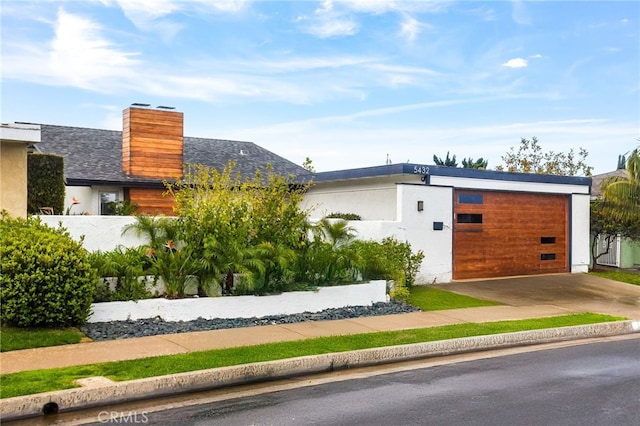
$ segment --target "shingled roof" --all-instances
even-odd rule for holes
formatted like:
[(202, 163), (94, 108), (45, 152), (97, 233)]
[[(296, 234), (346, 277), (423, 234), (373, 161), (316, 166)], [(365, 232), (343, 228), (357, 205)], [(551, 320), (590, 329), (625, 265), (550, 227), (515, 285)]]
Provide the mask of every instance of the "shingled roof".
[[(163, 186), (162, 181), (155, 179), (131, 177), (124, 174), (122, 170), (122, 131), (40, 124), (41, 128), (41, 142), (35, 149), (40, 152), (60, 155), (64, 157), (65, 178), (68, 185), (112, 185), (133, 187)], [(189, 137), (184, 137), (184, 164), (201, 164), (220, 169), (233, 160), (236, 164), (236, 170), (244, 176), (253, 176), (256, 170), (263, 169), (270, 163), (275, 173), (286, 176), (291, 175), (300, 176), (309, 175), (306, 169), (251, 142)]]

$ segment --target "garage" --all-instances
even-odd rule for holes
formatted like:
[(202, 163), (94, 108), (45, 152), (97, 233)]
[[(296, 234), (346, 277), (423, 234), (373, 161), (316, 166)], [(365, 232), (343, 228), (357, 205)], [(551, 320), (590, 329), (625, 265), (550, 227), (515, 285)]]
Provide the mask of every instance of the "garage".
[(564, 194), (553, 194), (495, 191), (464, 190), (456, 188), (454, 195), (453, 238), (453, 280), (565, 272), (569, 272), (569, 196)]

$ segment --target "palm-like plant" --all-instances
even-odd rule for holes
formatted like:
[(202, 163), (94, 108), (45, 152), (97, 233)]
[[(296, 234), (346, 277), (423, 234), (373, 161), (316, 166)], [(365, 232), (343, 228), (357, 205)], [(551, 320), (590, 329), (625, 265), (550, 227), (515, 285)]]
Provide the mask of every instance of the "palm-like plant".
[(171, 241), (176, 242), (181, 240), (180, 235), (180, 224), (178, 218), (161, 217), (155, 217), (143, 215), (138, 215), (135, 222), (125, 226), (122, 231), (122, 235), (132, 231), (139, 237), (143, 236), (147, 238), (149, 246), (154, 249), (158, 249), (163, 247), (167, 241)]
[(638, 217), (640, 213), (640, 148), (636, 148), (630, 155), (627, 161), (627, 176), (617, 176), (611, 177), (603, 181), (601, 191), (603, 200), (609, 204), (612, 210), (612, 214), (616, 219), (626, 221)]
[(350, 244), (356, 238), (355, 229), (345, 220), (331, 220), (325, 217), (320, 220), (313, 229), (316, 237), (330, 244), (332, 248), (339, 248)]

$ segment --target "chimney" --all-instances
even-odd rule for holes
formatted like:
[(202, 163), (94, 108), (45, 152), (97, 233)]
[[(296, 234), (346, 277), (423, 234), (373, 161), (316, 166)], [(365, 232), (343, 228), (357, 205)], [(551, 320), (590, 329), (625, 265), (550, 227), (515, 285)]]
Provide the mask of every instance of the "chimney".
[(174, 179), (183, 176), (183, 113), (174, 111), (172, 107), (159, 106), (151, 109), (148, 104), (134, 104), (123, 111), (122, 156), (122, 165), (123, 171), (127, 176), (160, 179)]

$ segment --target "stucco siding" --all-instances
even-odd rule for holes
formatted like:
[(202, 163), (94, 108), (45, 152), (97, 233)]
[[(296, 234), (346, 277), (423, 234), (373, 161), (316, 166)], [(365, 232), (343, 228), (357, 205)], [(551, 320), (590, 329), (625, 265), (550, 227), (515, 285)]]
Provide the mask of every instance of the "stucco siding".
[(44, 223), (55, 228), (60, 224), (69, 231), (72, 238), (77, 241), (82, 241), (83, 247), (89, 251), (108, 251), (113, 250), (119, 246), (128, 247), (136, 247), (147, 243), (146, 239), (136, 236), (135, 232), (131, 231), (123, 235), (122, 232), (126, 225), (135, 223), (135, 217), (129, 216), (96, 216), (74, 215), (42, 215), (41, 218)]
[(397, 220), (396, 203), (396, 186), (392, 181), (373, 179), (355, 182), (350, 181), (325, 183), (317, 183), (308, 190), (300, 207), (311, 211), (310, 216), (314, 218), (320, 218), (332, 213), (351, 213), (360, 215), (363, 220)]
[[(453, 207), (452, 202), (453, 188), (418, 185), (398, 185), (398, 201), (401, 205), (401, 220), (404, 233), (404, 239), (410, 243), (413, 251), (423, 250), (425, 257), (421, 269), (416, 281), (420, 284), (450, 282), (452, 278), (452, 248), (453, 238), (452, 229)], [(423, 211), (418, 211), (418, 201), (423, 201)], [(434, 223), (443, 225), (441, 230), (434, 229)], [(398, 239), (403, 240), (403, 234), (397, 234)]]
[(571, 232), (571, 259), (570, 272), (577, 273), (588, 272), (591, 257), (590, 250), (590, 196), (582, 194), (573, 194), (571, 197), (571, 220), (570, 224)]
[(27, 155), (26, 144), (3, 141), (0, 144), (0, 210), (6, 210), (11, 216), (18, 217), (25, 217), (27, 209)]

